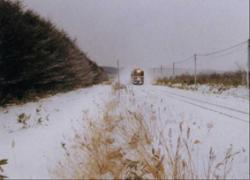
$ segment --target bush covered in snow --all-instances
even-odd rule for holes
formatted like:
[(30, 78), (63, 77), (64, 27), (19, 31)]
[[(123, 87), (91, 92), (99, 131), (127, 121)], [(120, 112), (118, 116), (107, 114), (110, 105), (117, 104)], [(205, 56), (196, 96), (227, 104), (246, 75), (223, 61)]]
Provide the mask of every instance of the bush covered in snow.
[(34, 99), (34, 97), (57, 92), (70, 90), (79, 87), (91, 85), (99, 82), (107, 78), (102, 68), (99, 67), (93, 62), (78, 48), (73, 40), (62, 30), (58, 30), (55, 25), (48, 20), (46, 20), (30, 10), (25, 10), (19, 1), (0, 0), (0, 105), (6, 104), (14, 100)]

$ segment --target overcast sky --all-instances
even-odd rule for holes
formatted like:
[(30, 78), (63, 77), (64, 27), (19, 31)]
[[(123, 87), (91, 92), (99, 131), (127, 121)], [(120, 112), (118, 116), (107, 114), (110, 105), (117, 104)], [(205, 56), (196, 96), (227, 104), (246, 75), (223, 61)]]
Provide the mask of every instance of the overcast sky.
[[(25, 5), (57, 24), (57, 27), (62, 28), (69, 33), (72, 38), (77, 38), (78, 44), (83, 51), (87, 53), (89, 57), (95, 61), (100, 65), (114, 65), (118, 58), (121, 62), (122, 66), (157, 66), (161, 64), (166, 65), (171, 64), (173, 60), (178, 60), (197, 53), (209, 52), (236, 44), (249, 38), (249, 0), (23, 0)], [(228, 64), (224, 61), (223, 64)]]

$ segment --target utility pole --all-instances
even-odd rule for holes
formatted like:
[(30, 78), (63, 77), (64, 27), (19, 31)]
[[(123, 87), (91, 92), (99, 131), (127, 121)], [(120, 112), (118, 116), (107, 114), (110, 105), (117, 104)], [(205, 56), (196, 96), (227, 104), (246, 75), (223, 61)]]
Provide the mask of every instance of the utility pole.
[(248, 47), (247, 45), (248, 50), (246, 51), (248, 51), (248, 55), (247, 66), (247, 74), (246, 72), (247, 75), (247, 79), (246, 77), (247, 81), (247, 88), (249, 88), (249, 78), (250, 64), (250, 38), (248, 41)]
[(162, 64), (160, 69), (161, 73), (161, 79), (163, 76), (163, 69)]
[(173, 63), (173, 79), (175, 76), (175, 63)]
[(119, 88), (118, 86), (119, 99), (120, 101), (120, 85), (121, 87), (120, 80), (120, 67), (119, 60), (117, 60), (117, 64), (118, 74), (118, 84)]
[(194, 54), (194, 74), (195, 72), (194, 77), (195, 88), (197, 91), (197, 54)]

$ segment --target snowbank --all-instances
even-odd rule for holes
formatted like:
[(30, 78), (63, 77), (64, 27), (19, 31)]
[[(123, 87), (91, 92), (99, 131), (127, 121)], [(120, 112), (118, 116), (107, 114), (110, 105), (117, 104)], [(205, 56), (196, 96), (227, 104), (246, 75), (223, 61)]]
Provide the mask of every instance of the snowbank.
[[(4, 109), (0, 109), (0, 158), (8, 159), (8, 165), (4, 166), (4, 174), (10, 178), (18, 179), (37, 178), (51, 178), (51, 171), (65, 155), (65, 151), (75, 134), (75, 131), (81, 129), (84, 124), (84, 114), (87, 113), (92, 117), (96, 117), (98, 120), (98, 114), (102, 113), (102, 108), (109, 97), (111, 87), (107, 86), (95, 86), (87, 89), (81, 89), (67, 93), (54, 96), (47, 99), (43, 99), (38, 102), (29, 103), (21, 106), (14, 106)], [(26, 124), (18, 123), (18, 116), (24, 113), (28, 118)]]

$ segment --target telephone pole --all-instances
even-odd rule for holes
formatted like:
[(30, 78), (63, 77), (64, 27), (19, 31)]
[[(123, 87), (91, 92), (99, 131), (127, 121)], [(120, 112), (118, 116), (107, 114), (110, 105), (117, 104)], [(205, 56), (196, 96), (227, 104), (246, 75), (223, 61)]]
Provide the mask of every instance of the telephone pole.
[(175, 76), (175, 63), (173, 63), (173, 79)]
[(247, 79), (246, 77), (247, 81), (247, 88), (249, 88), (249, 78), (250, 64), (250, 38), (248, 41), (248, 47), (247, 45), (248, 50), (246, 51), (248, 51), (248, 55), (247, 66)]
[(197, 89), (197, 54), (194, 54), (194, 74), (195, 72), (194, 77), (195, 89)]

